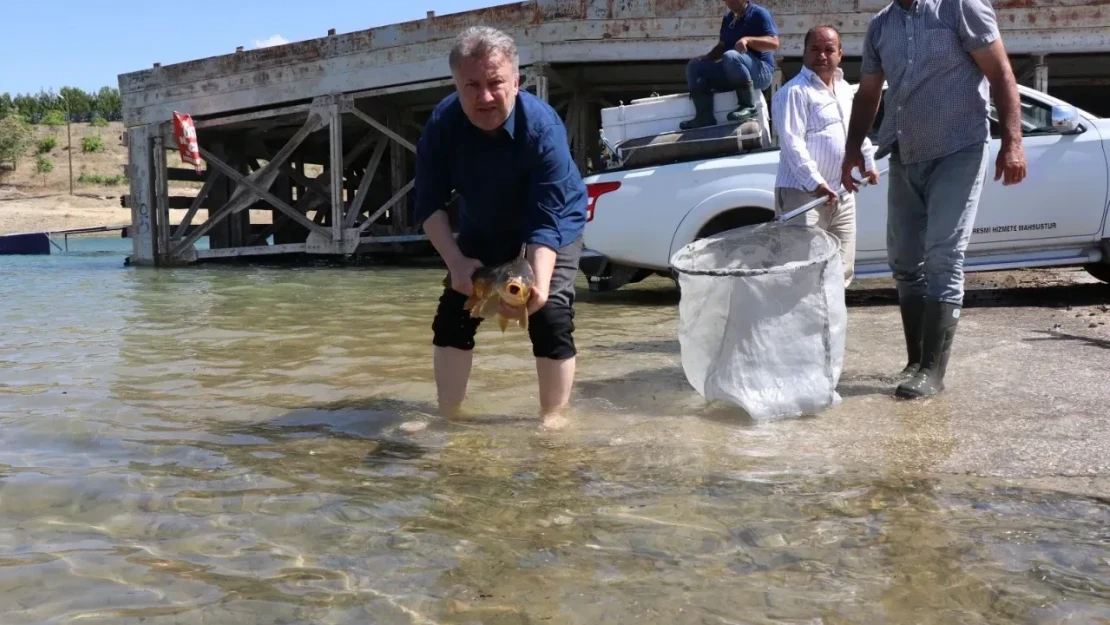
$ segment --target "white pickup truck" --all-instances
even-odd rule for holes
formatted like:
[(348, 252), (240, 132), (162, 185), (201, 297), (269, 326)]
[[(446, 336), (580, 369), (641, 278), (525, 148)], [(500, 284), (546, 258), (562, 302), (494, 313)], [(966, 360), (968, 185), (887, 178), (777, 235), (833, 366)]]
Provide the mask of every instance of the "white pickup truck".
[[(1108, 168), (1107, 143), (1110, 139), (1110, 119), (1103, 119), (1036, 90), (1019, 86), (1022, 108), (1023, 144), (1028, 166), (1025, 181), (1009, 187), (993, 180), (995, 158), (1000, 145), (996, 112), (992, 108), (990, 164), (965, 265), (967, 272), (1054, 266), (1081, 266), (1098, 279), (1110, 283), (1110, 220), (1108, 216)], [(581, 268), (594, 292), (612, 290), (655, 274), (671, 277), (669, 259), (679, 249), (694, 240), (740, 226), (774, 219), (774, 185), (779, 155), (779, 147), (770, 145), (732, 155), (631, 169), (618, 167), (586, 177), (590, 201)], [(886, 253), (886, 175), (875, 186), (862, 188), (857, 196), (857, 278), (889, 277)], [(881, 106), (871, 133), (873, 140), (884, 112)], [(887, 169), (888, 155), (877, 160), (879, 171)]]

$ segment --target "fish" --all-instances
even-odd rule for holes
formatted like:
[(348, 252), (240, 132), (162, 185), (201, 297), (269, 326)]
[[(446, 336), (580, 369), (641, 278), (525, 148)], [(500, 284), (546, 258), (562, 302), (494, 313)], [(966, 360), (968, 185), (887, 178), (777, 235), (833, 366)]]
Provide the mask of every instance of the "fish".
[[(464, 304), (464, 309), (470, 312), (472, 318), (485, 318), (495, 315), (499, 326), (504, 334), (511, 320), (503, 316), (499, 309), (499, 303), (503, 302), (513, 308), (520, 309), (521, 314), (515, 319), (523, 330), (528, 330), (528, 317), (526, 309), (535, 281), (534, 273), (530, 264), (523, 254), (513, 260), (493, 267), (479, 267), (472, 276), (473, 293)], [(443, 282), (444, 286), (451, 287), (451, 277), (449, 271)]]

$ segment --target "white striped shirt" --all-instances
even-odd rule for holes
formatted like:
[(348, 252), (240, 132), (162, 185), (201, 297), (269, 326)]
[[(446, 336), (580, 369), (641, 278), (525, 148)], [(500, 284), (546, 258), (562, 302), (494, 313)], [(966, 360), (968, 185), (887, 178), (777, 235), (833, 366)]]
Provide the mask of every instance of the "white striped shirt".
[[(832, 90), (810, 69), (803, 67), (800, 73), (781, 87), (772, 98), (772, 118), (781, 150), (775, 186), (800, 189), (812, 193), (821, 183), (825, 183), (835, 192), (842, 191), (841, 174), (853, 97), (849, 84), (843, 78), (843, 71), (837, 68)], [(862, 145), (866, 170), (874, 168), (874, 147), (866, 137)]]

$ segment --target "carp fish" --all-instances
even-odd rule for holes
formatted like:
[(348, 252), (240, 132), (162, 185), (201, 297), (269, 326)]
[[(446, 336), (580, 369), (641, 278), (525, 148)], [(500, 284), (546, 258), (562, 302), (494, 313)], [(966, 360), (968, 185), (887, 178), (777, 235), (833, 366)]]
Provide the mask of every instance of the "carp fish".
[[(516, 321), (521, 328), (528, 330), (527, 304), (531, 296), (535, 278), (531, 265), (522, 254), (513, 260), (494, 267), (479, 267), (472, 276), (473, 293), (464, 304), (464, 309), (469, 311), (472, 318), (486, 318), (496, 315), (498, 325), (503, 333), (507, 329), (510, 319), (500, 314), (499, 303), (503, 302), (509, 306), (520, 310), (520, 314)], [(444, 286), (451, 287), (451, 277), (449, 271), (443, 282)]]

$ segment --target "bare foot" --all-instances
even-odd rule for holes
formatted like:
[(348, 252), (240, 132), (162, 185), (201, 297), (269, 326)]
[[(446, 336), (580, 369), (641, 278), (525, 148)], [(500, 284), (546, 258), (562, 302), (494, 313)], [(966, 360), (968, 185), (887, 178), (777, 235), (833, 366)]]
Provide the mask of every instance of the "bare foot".
[(439, 405), (439, 413), (441, 416), (449, 421), (460, 421), (464, 419), (461, 408), (461, 404), (448, 404), (444, 403)]
[(560, 430), (565, 428), (571, 422), (562, 414), (557, 413), (544, 416), (542, 427), (548, 430)]

